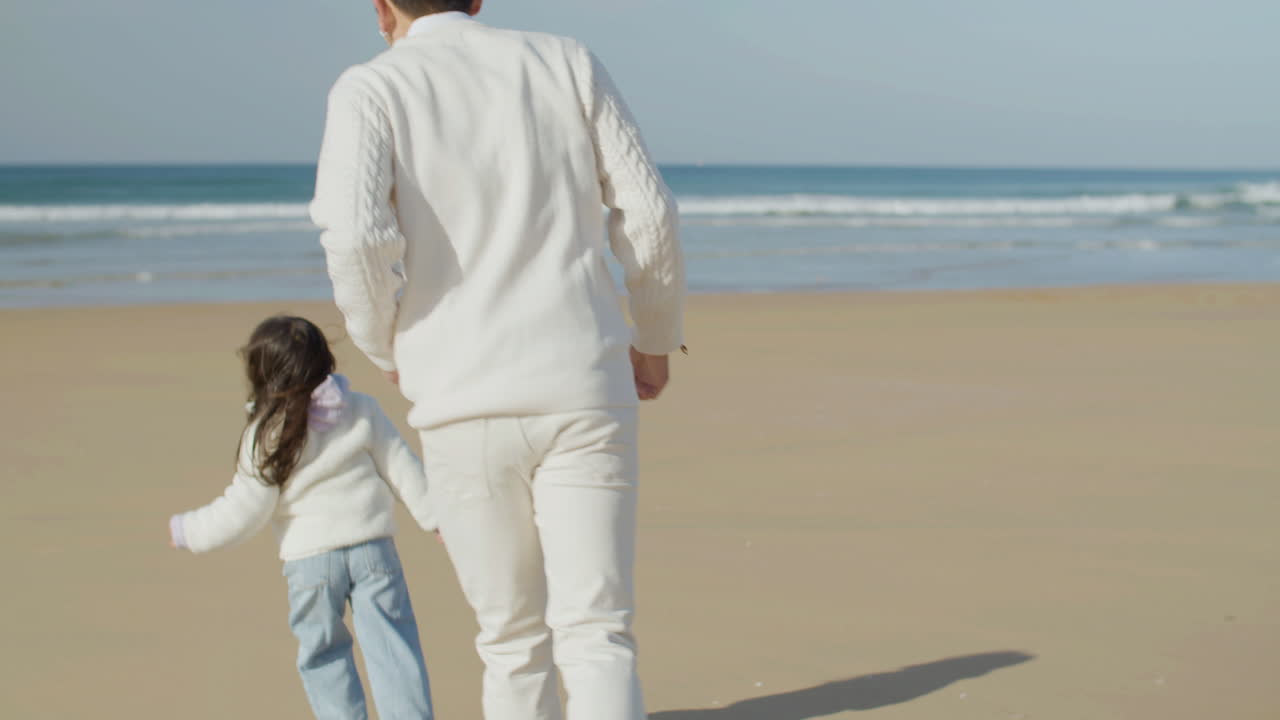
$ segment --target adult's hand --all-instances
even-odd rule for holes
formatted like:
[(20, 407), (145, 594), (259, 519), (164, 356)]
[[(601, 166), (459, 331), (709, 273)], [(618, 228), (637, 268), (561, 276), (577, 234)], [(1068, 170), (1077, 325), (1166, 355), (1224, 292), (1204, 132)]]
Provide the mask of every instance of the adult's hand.
[(632, 347), (630, 353), (637, 393), (641, 400), (652, 400), (657, 398), (668, 383), (669, 378), (668, 355), (650, 355), (642, 353)]

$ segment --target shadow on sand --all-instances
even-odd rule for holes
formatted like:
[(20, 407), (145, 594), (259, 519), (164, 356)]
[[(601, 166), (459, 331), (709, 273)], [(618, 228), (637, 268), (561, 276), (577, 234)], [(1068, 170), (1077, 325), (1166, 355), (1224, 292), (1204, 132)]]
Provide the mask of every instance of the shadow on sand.
[(892, 671), (860, 676), (827, 683), (813, 687), (743, 700), (721, 708), (663, 711), (650, 714), (648, 720), (807, 720), (846, 711), (868, 710), (909, 701), (940, 689), (960, 680), (982, 676), (995, 670), (1027, 662), (1036, 656), (1021, 652), (1003, 651), (960, 656), (907, 667)]

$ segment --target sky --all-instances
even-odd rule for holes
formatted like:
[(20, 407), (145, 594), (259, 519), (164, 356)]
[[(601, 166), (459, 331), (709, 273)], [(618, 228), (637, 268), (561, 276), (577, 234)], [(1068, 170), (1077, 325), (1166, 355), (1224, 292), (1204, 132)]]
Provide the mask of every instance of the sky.
[[(979, 165), (983, 166), (1280, 167), (1280, 3), (1270, 0), (815, 0), (488, 0), (480, 19), (488, 24), (572, 35), (592, 47), (609, 68), (637, 116), (655, 156), (664, 163)], [(342, 70), (382, 50), (369, 0), (117, 0), (95, 3), (0, 0), (0, 163), (311, 163), (318, 149), (326, 90)]]

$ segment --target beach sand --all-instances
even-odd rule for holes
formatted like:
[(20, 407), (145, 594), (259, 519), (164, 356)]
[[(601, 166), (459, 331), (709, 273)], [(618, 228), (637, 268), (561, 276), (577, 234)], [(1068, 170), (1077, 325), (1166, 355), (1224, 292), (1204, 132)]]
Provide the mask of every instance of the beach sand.
[[(687, 357), (675, 357), (669, 394), (644, 409), (638, 628), (650, 712), (663, 720), (795, 720), (815, 718), (1150, 720), (1280, 717), (1275, 679), (1280, 653), (1280, 286), (1178, 287), (903, 294), (704, 296), (690, 300)], [(340, 337), (337, 313), (326, 303), (0, 311), (2, 396), (0, 546), (6, 572), (0, 618), (0, 718), (309, 718), (295, 669), (284, 587), (269, 531), (238, 548), (198, 557), (167, 548), (166, 518), (214, 498), (227, 482), (243, 417), (241, 372), (235, 350), (261, 316), (281, 310), (306, 314)], [(439, 718), (478, 719), (480, 666), (471, 646), (475, 628), (440, 546), (405, 520), (398, 538), (428, 654)], [(401, 420), (407, 406), (347, 341), (336, 345), (341, 369)]]

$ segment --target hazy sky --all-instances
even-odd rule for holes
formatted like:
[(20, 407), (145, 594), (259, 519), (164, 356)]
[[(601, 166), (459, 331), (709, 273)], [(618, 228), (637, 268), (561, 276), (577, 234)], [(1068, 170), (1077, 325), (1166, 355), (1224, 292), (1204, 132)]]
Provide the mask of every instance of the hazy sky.
[[(1273, 0), (679, 0), (489, 0), (481, 19), (489, 24), (570, 34), (590, 44), (607, 64), (633, 107), (659, 160), (666, 162), (979, 164), (983, 165), (1280, 166), (1280, 3)], [(0, 162), (312, 162), (318, 146), (326, 88), (344, 67), (374, 55), (381, 47), (368, 0), (116, 0), (94, 3), (0, 0)]]

